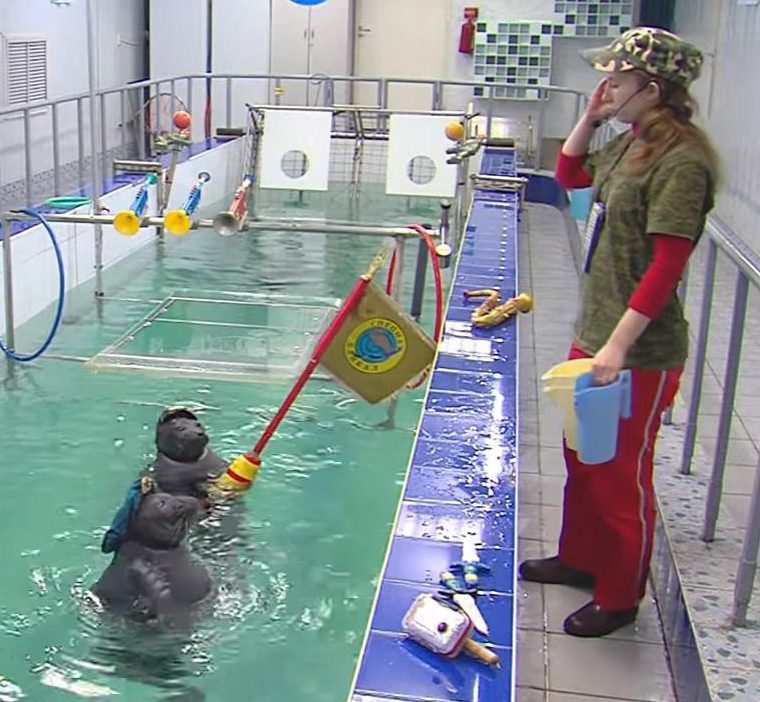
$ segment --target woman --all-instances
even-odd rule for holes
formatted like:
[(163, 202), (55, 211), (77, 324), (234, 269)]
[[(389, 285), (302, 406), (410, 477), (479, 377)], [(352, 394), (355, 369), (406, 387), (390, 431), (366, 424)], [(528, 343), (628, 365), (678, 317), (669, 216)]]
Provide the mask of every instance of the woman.
[[(593, 587), (593, 600), (567, 618), (563, 626), (568, 634), (590, 637), (606, 635), (635, 620), (646, 587), (654, 530), (653, 452), (661, 414), (673, 401), (687, 354), (687, 323), (675, 291), (686, 262), (704, 227), (706, 214), (712, 208), (718, 161), (708, 138), (691, 120), (695, 105), (687, 86), (698, 76), (703, 59), (698, 49), (665, 30), (634, 27), (605, 47), (583, 53), (590, 66), (607, 74), (593, 92), (586, 111), (562, 147), (556, 170), (556, 180), (565, 188), (593, 186), (594, 202), (586, 229), (581, 305), (569, 358), (593, 357), (592, 373), (598, 385), (613, 382), (624, 367), (632, 371), (632, 417), (621, 421), (616, 458), (605, 464), (588, 466), (581, 463), (577, 453), (564, 446), (567, 476), (558, 556), (522, 562), (520, 572), (523, 580)], [(612, 116), (632, 127), (598, 151), (587, 153), (596, 128)]]

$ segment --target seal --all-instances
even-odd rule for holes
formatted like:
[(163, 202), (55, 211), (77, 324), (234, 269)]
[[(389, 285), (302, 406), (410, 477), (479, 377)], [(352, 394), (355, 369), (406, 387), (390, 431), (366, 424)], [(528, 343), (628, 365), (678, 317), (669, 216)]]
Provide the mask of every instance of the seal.
[[(185, 542), (191, 525), (197, 518), (199, 503), (196, 498), (159, 492), (145, 492), (145, 478), (131, 487), (125, 504), (117, 515), (103, 542), (102, 548), (104, 552), (116, 551), (114, 558), (91, 590), (108, 610), (116, 614), (140, 621), (158, 620), (164, 622), (182, 624), (188, 622), (195, 605), (205, 599), (212, 590), (211, 576), (203, 565), (192, 559)], [(142, 485), (139, 501), (134, 490)]]

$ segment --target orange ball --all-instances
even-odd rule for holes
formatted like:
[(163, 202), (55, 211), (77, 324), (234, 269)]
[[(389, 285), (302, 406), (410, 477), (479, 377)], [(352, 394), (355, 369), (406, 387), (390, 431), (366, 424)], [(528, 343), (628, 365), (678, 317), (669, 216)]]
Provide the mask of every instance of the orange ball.
[(447, 124), (444, 131), (447, 138), (452, 141), (457, 141), (461, 140), (464, 136), (465, 131), (463, 125), (459, 122), (451, 122)]
[(192, 121), (191, 115), (185, 111), (177, 111), (173, 117), (173, 122), (176, 128), (182, 130), (187, 129), (190, 125)]

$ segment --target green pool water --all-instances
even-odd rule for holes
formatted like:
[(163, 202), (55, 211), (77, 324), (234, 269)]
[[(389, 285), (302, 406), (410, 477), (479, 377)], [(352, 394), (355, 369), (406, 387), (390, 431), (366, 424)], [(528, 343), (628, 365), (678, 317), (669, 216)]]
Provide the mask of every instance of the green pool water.
[[(393, 430), (376, 426), (388, 417), (388, 405), (368, 406), (334, 383), (319, 379), (309, 383), (268, 447), (259, 480), (222, 525), (202, 524), (191, 541), (197, 554), (207, 562), (219, 586), (219, 594), (190, 635), (174, 635), (104, 621), (86, 602), (85, 593), (110, 560), (99, 552), (100, 539), (133, 476), (153, 458), (154, 422), (164, 405), (188, 404), (199, 411), (216, 451), (228, 460), (252, 445), (290, 387), (281, 380), (243, 383), (137, 372), (94, 372), (79, 361), (45, 357), (31, 365), (0, 365), (1, 452), (5, 476), (0, 501), (3, 564), (0, 577), (0, 700), (71, 700), (78, 694), (55, 686), (62, 681), (99, 684), (126, 700), (240, 700), (308, 702), (345, 700), (363, 633), (422, 404), (424, 388), (400, 396)], [(379, 239), (345, 235), (261, 233), (222, 238), (209, 231), (196, 231), (184, 238), (156, 241), (105, 272), (106, 300), (96, 306), (90, 284), (70, 295), (62, 328), (50, 354), (86, 359), (114, 341), (152, 309), (153, 303), (181, 288), (342, 298), (378, 248)], [(437, 204), (370, 196), (353, 209), (342, 193), (296, 201), (291, 194), (272, 198), (261, 214), (327, 217), (389, 223), (435, 220)], [(206, 330), (168, 324), (165, 341), (189, 348), (204, 347)], [(46, 310), (19, 330), (17, 347), (27, 351), (44, 335), (52, 311)], [(417, 244), (407, 249), (407, 309)], [(428, 284), (423, 324), (432, 328), (432, 285)], [(210, 217), (221, 205), (205, 209)]]

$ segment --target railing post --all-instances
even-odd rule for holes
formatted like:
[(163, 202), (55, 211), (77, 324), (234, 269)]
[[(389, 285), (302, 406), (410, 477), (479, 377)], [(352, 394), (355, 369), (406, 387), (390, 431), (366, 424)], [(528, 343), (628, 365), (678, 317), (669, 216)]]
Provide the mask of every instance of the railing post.
[(14, 313), (13, 290), (12, 256), (11, 247), (11, 224), (7, 217), (3, 215), (0, 218), (0, 227), (3, 237), (3, 268), (4, 290), (5, 330), (5, 344), (7, 348), (13, 350), (15, 347), (15, 336)]
[(232, 124), (232, 78), (228, 76), (225, 81), (226, 91), (226, 126), (229, 128)]
[(694, 362), (694, 375), (689, 400), (689, 405), (685, 428), (685, 433), (680, 472), (684, 475), (689, 475), (691, 471), (691, 463), (695, 449), (697, 426), (706, 358), (712, 303), (717, 255), (717, 245), (713, 239), (708, 236), (707, 247), (708, 245), (705, 267), (700, 319)]
[(758, 556), (758, 550), (760, 546), (760, 460), (755, 470), (754, 483), (740, 561), (737, 571), (734, 592), (734, 602), (732, 619), (735, 626), (747, 626), (746, 616), (753, 589)]
[(26, 206), (30, 207), (34, 204), (33, 201), (32, 184), (33, 180), (32, 157), (32, 142), (31, 131), (30, 110), (24, 108), (23, 115), (24, 151), (25, 188)]
[(59, 196), (61, 192), (60, 169), (60, 147), (58, 139), (59, 125), (57, 104), (53, 104), (51, 111), (52, 144), (53, 156), (53, 187), (55, 196)]
[(83, 188), (85, 184), (84, 171), (85, 154), (84, 139), (84, 126), (83, 103), (83, 98), (78, 98), (76, 102), (77, 104), (77, 127), (78, 149), (78, 171), (79, 187)]
[(733, 411), (746, 312), (748, 292), (748, 279), (744, 272), (738, 270), (734, 298), (734, 304), (720, 414), (713, 467), (707, 497), (703, 534), (703, 540), (710, 541), (714, 540), (716, 522), (719, 514), (731, 422)]
[[(93, 209), (96, 214), (100, 214), (101, 208), (101, 185), (98, 164), (101, 153), (98, 142), (98, 121), (96, 97), (96, 62), (95, 49), (96, 45), (95, 26), (94, 0), (87, 0), (87, 28), (90, 128), (90, 138), (92, 162), (91, 167)], [(101, 223), (95, 223), (95, 297), (103, 297), (103, 232)]]
[[(685, 306), (686, 294), (687, 293), (689, 269), (687, 264), (678, 287), (677, 292), (678, 297), (681, 302), (682, 306)], [(664, 425), (672, 425), (673, 409), (673, 404), (672, 402), (663, 414), (662, 421)]]
[(539, 170), (542, 162), (543, 142), (545, 129), (546, 109), (548, 98), (548, 93), (543, 89), (538, 89), (539, 99), (539, 109), (536, 132), (536, 141), (534, 169)]

